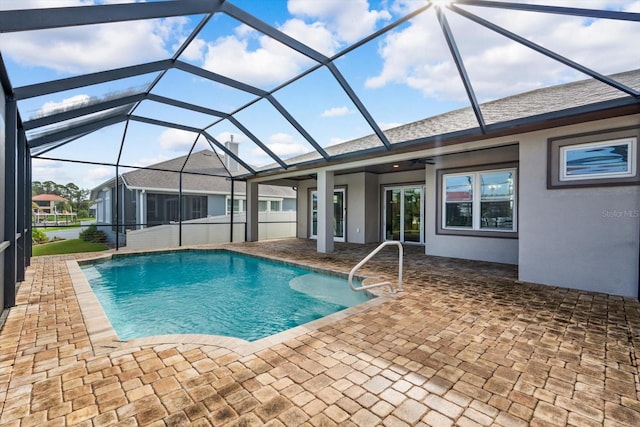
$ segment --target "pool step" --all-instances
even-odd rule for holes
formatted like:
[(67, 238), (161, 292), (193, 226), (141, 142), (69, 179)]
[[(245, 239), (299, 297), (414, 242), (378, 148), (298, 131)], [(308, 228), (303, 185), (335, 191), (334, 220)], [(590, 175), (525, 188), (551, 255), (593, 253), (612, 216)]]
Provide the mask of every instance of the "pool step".
[(350, 290), (347, 280), (342, 278), (317, 274), (315, 273), (309, 273), (292, 279), (289, 284), (292, 289), (323, 301), (344, 306), (350, 306), (355, 305), (370, 299), (369, 295), (362, 293), (355, 293)]

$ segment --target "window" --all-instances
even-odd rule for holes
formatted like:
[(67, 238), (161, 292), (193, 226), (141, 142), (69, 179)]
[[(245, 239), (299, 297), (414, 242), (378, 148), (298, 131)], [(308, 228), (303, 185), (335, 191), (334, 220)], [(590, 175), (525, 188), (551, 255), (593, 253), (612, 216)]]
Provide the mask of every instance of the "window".
[(281, 201), (277, 200), (279, 201), (270, 201), (270, 211), (273, 212), (277, 212), (281, 211)]
[[(244, 202), (246, 202), (242, 199), (234, 199), (233, 204), (233, 210), (234, 214), (240, 213), (244, 212)], [(226, 199), (226, 215), (230, 215), (231, 211), (231, 198), (229, 197), (227, 198)]]
[(504, 169), (493, 169), (447, 173), (446, 171), (438, 171), (438, 178), (442, 185), (439, 197), (441, 208), (438, 230), (438, 234), (462, 234), (497, 237), (512, 237), (507, 234), (517, 232), (516, 219), (516, 168), (506, 168)]
[(258, 205), (258, 211), (261, 212), (266, 212), (268, 209), (268, 202), (264, 200), (259, 200)]
[(609, 130), (602, 132), (553, 138), (548, 140), (548, 163), (547, 188), (621, 185), (640, 184), (640, 176), (638, 172), (638, 149), (637, 145), (640, 134), (637, 128)]
[(635, 175), (636, 164), (633, 160), (636, 149), (636, 137), (616, 140), (584, 144), (568, 145), (560, 148), (560, 164), (561, 170), (560, 181), (580, 180), (603, 178), (629, 177)]

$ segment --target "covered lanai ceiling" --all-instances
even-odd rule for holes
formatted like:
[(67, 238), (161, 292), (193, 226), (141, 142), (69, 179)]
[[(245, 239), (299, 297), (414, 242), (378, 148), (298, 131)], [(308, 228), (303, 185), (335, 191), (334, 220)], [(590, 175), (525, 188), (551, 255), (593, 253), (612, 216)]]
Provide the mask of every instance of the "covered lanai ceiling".
[[(84, 165), (87, 178), (101, 166), (140, 167), (207, 148), (234, 158), (244, 167), (229, 174), (245, 177), (414, 147), (422, 141), (489, 134), (518, 125), (532, 125), (549, 117), (524, 110), (519, 116), (496, 114), (490, 101), (588, 78), (612, 95), (604, 102), (590, 103), (588, 96), (570, 109), (559, 106), (553, 117), (640, 104), (640, 83), (619, 73), (640, 69), (637, 47), (640, 40), (640, 1), (539, 1), (517, 2), (473, 0), (449, 1), (405, 0), (288, 0), (196, 0), (136, 2), (75, 0), (51, 1), (0, 2), (0, 74), (14, 101), (34, 160)], [(454, 111), (466, 112), (472, 117), (428, 136), (397, 131), (398, 127)], [(240, 147), (237, 157), (223, 145), (232, 136)]]

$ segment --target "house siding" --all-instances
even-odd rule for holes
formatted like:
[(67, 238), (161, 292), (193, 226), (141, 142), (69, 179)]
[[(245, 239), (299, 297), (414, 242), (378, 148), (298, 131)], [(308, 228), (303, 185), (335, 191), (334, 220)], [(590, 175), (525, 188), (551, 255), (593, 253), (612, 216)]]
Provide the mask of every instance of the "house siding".
[[(490, 165), (497, 165), (518, 161), (518, 146), (514, 144), (506, 147), (495, 148), (472, 152), (454, 154), (438, 158), (434, 165), (425, 165), (426, 183), (425, 199), (426, 205), (426, 233), (425, 254), (430, 255), (441, 256), (510, 264), (518, 264), (518, 238), (499, 238), (472, 236), (460, 236), (437, 234), (437, 210), (442, 208), (437, 203), (438, 197), (437, 174), (438, 169), (463, 168), (486, 167)], [(522, 193), (522, 189), (516, 188), (516, 197)]]
[(207, 212), (208, 216), (217, 216), (226, 214), (226, 195), (208, 195), (208, 210)]
[[(520, 210), (521, 214), (519, 266), (519, 279), (525, 281), (602, 292), (638, 298), (638, 275), (640, 222), (640, 187), (636, 185), (613, 187), (598, 187), (563, 189), (547, 189), (547, 138), (628, 126), (640, 126), (640, 115), (630, 117), (590, 123), (555, 130), (551, 133), (540, 133), (528, 135), (520, 141)], [(627, 212), (628, 215), (615, 216), (612, 212)]]

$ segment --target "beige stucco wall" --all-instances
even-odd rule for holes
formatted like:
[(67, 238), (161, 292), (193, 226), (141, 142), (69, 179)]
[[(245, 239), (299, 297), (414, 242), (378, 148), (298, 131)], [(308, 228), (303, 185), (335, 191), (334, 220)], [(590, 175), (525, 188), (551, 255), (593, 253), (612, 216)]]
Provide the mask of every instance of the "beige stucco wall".
[(436, 174), (438, 169), (480, 166), (518, 161), (518, 147), (516, 143), (503, 147), (450, 155), (437, 158), (434, 165), (427, 165), (425, 169), (426, 183), (426, 235), (425, 254), (432, 255), (511, 264), (518, 264), (518, 239), (459, 236), (437, 234), (436, 214), (437, 202)]
[[(385, 185), (424, 182), (426, 210), (426, 254), (514, 264), (519, 265), (519, 280), (537, 283), (638, 297), (640, 229), (640, 185), (562, 189), (547, 189), (547, 147), (549, 138), (640, 125), (640, 114), (512, 136), (372, 159), (368, 162), (388, 163), (414, 158), (434, 158), (436, 163), (416, 172), (380, 175), (362, 173), (336, 176), (336, 187), (347, 187), (347, 241), (359, 243), (381, 241), (382, 214), (381, 191)], [(513, 161), (518, 161), (517, 215), (518, 239), (437, 235), (436, 228), (437, 191), (436, 178), (437, 169), (485, 165)], [(300, 181), (298, 196), (298, 238), (308, 238), (309, 189), (316, 187), (315, 180)], [(346, 165), (334, 165), (333, 169), (365, 166), (366, 160)]]
[(640, 125), (640, 115), (623, 118), (614, 119), (555, 129), (549, 132), (524, 135), (520, 141), (520, 231), (519, 276), (521, 280), (551, 285), (589, 290), (634, 297), (638, 297), (638, 279), (640, 220), (640, 186), (596, 187), (548, 190), (546, 180), (547, 138), (590, 132), (598, 130)]

